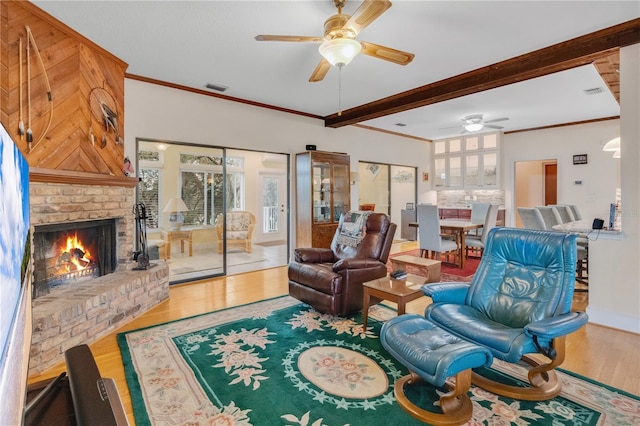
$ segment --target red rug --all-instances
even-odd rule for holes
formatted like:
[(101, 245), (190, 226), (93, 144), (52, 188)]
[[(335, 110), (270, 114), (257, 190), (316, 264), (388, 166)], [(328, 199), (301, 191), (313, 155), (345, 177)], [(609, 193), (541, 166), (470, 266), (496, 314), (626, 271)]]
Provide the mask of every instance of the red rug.
[[(480, 260), (479, 258), (467, 258), (465, 262), (465, 267), (462, 269), (452, 265), (442, 263), (441, 268), (441, 282), (449, 282), (453, 281), (470, 282), (476, 270)], [(389, 255), (390, 258), (402, 255), (420, 256), (420, 250), (418, 249), (401, 252)], [(391, 271), (391, 262), (387, 261), (387, 268), (390, 273)], [(407, 272), (411, 273), (411, 266)]]

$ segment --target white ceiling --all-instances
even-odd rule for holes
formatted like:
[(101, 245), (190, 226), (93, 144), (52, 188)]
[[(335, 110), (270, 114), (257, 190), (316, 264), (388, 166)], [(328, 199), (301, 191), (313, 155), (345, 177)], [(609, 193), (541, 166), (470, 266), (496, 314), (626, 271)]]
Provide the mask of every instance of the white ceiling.
[[(321, 116), (333, 114), (339, 110), (339, 71), (332, 68), (322, 82), (309, 83), (308, 79), (321, 58), (315, 43), (255, 42), (254, 35), (263, 34), (322, 36), (324, 20), (336, 12), (332, 0), (242, 1), (37, 1), (33, 3), (129, 64), (128, 73), (199, 89), (210, 83), (229, 87), (224, 95)], [(415, 53), (415, 60), (404, 67), (361, 54), (342, 70), (341, 106), (344, 110), (485, 66), (640, 17), (640, 1), (421, 1), (395, 0), (392, 7), (358, 35), (357, 39)], [(462, 124), (461, 119), (468, 114), (483, 113), (486, 119), (509, 117), (508, 121), (497, 123), (509, 131), (619, 115), (619, 106), (593, 65), (583, 67), (368, 121), (361, 124), (429, 139), (445, 138), (460, 133), (458, 128), (440, 129)], [(352, 14), (361, 2), (350, 0), (342, 12)], [(586, 95), (583, 90), (602, 87), (603, 94)]]

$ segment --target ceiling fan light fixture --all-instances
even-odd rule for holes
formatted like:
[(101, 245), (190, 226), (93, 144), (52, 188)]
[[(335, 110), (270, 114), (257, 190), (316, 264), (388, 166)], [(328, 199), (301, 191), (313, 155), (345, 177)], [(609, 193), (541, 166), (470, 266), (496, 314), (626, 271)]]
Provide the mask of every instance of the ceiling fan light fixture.
[(469, 132), (473, 132), (481, 130), (484, 127), (483, 124), (479, 123), (472, 123), (464, 125), (465, 130)]
[(319, 48), (320, 53), (331, 65), (341, 67), (349, 64), (353, 58), (359, 54), (362, 48), (360, 42), (349, 38), (334, 38), (336, 39), (327, 40), (322, 43)]

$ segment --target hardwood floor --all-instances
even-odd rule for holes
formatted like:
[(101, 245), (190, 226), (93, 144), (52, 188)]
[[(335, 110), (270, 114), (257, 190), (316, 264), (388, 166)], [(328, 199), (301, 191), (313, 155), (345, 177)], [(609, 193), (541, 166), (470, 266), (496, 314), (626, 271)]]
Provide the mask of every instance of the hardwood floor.
[[(117, 333), (230, 307), (284, 295), (288, 292), (286, 266), (175, 286), (170, 288), (170, 299), (132, 321), (117, 331), (102, 338), (90, 346), (102, 376), (115, 378), (130, 424), (134, 425), (131, 402), (116, 338)], [(638, 356), (640, 349), (640, 335), (591, 324), (567, 337), (567, 358), (560, 367), (640, 396), (640, 362)], [(29, 379), (30, 383), (53, 377), (66, 369), (63, 363)], [(407, 304), (407, 312), (422, 313), (431, 299), (422, 298)], [(588, 293), (575, 293), (573, 310), (585, 310), (588, 300)], [(416, 248), (415, 243), (394, 244), (393, 252), (404, 251)]]

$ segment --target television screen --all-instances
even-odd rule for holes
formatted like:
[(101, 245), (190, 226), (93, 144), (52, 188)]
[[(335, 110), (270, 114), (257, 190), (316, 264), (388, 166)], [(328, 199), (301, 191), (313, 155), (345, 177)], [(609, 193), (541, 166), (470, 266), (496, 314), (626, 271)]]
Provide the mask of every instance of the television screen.
[(7, 424), (22, 424), (24, 407), (32, 326), (31, 319), (31, 242), (29, 208), (29, 173), (27, 161), (6, 131), (0, 124), (0, 201), (0, 277), (0, 419)]

